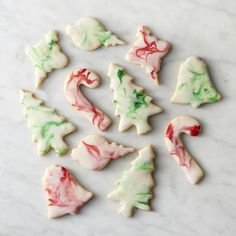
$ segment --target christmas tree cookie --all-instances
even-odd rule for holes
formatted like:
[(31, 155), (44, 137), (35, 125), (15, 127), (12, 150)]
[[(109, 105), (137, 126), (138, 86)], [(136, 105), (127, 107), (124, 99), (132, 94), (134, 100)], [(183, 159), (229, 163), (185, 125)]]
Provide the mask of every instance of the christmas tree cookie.
[(149, 200), (153, 197), (151, 190), (154, 185), (154, 182), (152, 176), (152, 172), (154, 171), (154, 167), (153, 160), (155, 156), (150, 145), (140, 150), (137, 158), (131, 162), (132, 166), (129, 170), (124, 172), (122, 177), (116, 182), (116, 189), (108, 195), (108, 198), (113, 199), (111, 200), (119, 201), (121, 206), (118, 213), (124, 216), (131, 216), (133, 208), (137, 208), (143, 210), (150, 210)]
[(159, 82), (158, 77), (158, 73), (160, 69), (161, 61), (162, 58), (169, 52), (170, 48), (170, 44), (166, 41), (158, 40), (155, 36), (151, 35), (151, 31), (146, 27), (144, 26), (140, 26), (137, 31), (137, 35), (138, 39), (134, 44), (133, 46), (127, 54), (126, 56), (126, 60), (131, 63), (138, 64), (142, 67), (145, 68), (147, 75), (148, 73), (150, 77), (157, 85)]
[(65, 95), (68, 101), (71, 105), (71, 106), (77, 110), (92, 124), (98, 129), (103, 131), (107, 129), (111, 123), (112, 122), (110, 118), (103, 112), (99, 109), (91, 102), (83, 96), (80, 86), (83, 85), (89, 88), (94, 88), (98, 87), (100, 83), (100, 79), (98, 75), (94, 72), (90, 70), (84, 68), (72, 72), (70, 73), (65, 82), (64, 91), (65, 91)]
[(130, 152), (134, 152), (134, 148), (132, 148), (124, 147), (123, 145), (119, 145), (115, 143), (109, 143), (106, 139), (99, 135), (89, 135), (82, 139), (78, 147), (72, 150), (72, 159), (77, 160), (81, 163), (80, 164), (86, 168), (93, 170), (99, 170), (103, 169), (111, 160), (119, 159), (118, 158), (125, 155)]
[(38, 143), (38, 154), (43, 155), (47, 153), (51, 148), (59, 155), (63, 155), (68, 149), (67, 144), (63, 140), (63, 136), (67, 135), (75, 130), (75, 126), (67, 121), (64, 117), (57, 114), (55, 109), (47, 107), (43, 105), (43, 101), (38, 99), (34, 97), (33, 93), (25, 90), (21, 90), (20, 95), (20, 101), (23, 107), (23, 115), (27, 118), (28, 122), (28, 127), (32, 134), (33, 141)]
[(75, 44), (75, 45), (81, 49), (90, 51), (94, 50), (103, 45), (107, 47), (125, 44), (124, 42), (111, 32), (110, 31), (106, 31), (105, 27), (96, 19), (92, 17), (84, 17), (75, 24), (73, 25), (68, 25), (66, 29), (67, 34), (69, 35)]
[(58, 40), (58, 36), (56, 31), (52, 30), (45, 35), (45, 39), (40, 41), (40, 42), (33, 46), (27, 47), (25, 51), (28, 57), (30, 58), (34, 65), (35, 69), (35, 87), (37, 88), (41, 85), (42, 81), (46, 78), (48, 73), (52, 71), (54, 69), (58, 69), (62, 68), (66, 66), (68, 62), (68, 57), (67, 59), (66, 55), (61, 52), (60, 47), (57, 42)]
[(114, 92), (113, 102), (116, 106), (115, 115), (120, 116), (119, 129), (121, 132), (126, 130), (132, 126), (136, 126), (137, 132), (138, 134), (142, 134), (146, 133), (151, 130), (151, 126), (148, 123), (148, 117), (155, 114), (159, 113), (163, 110), (152, 103), (152, 98), (144, 93), (144, 89), (138, 86), (132, 82), (133, 78), (126, 73), (122, 67), (114, 64), (111, 64), (109, 68), (108, 75), (111, 79), (111, 83), (110, 87)]
[(210, 79), (206, 64), (200, 59), (196, 57), (189, 57), (180, 67), (177, 85), (174, 94), (171, 99), (171, 102), (175, 103), (186, 104), (190, 104), (194, 108), (196, 108), (202, 104), (207, 103), (213, 103), (221, 99), (221, 96), (216, 90)]
[(48, 208), (48, 218), (56, 218), (68, 214), (75, 215), (78, 209), (84, 205), (93, 195), (92, 193), (86, 190), (81, 186), (80, 186), (78, 182), (69, 172), (65, 167), (60, 166), (56, 165), (52, 165), (46, 169), (43, 179), (43, 186), (47, 200)]

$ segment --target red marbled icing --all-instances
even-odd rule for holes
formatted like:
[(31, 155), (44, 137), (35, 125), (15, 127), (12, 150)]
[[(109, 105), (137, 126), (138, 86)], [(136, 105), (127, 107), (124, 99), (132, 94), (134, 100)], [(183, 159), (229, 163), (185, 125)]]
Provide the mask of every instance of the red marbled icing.
[(82, 141), (82, 142), (91, 156), (92, 156), (98, 160), (107, 159), (114, 159), (118, 157), (119, 157), (120, 153), (116, 151), (112, 150), (100, 150), (98, 146), (91, 144), (89, 144), (84, 141)]
[[(82, 84), (90, 88), (93, 83), (95, 88), (99, 82), (97, 78), (91, 78), (90, 74), (92, 73), (86, 69), (82, 69), (77, 71), (71, 73), (68, 82), (67, 80), (66, 88), (67, 92), (70, 92), (74, 97), (74, 101), (71, 105), (78, 110), (90, 113), (92, 113), (92, 118), (91, 122), (101, 130), (105, 130), (108, 127), (109, 123), (108, 125), (104, 123), (104, 113), (102, 112), (98, 109), (89, 101), (84, 97), (80, 90), (80, 85)], [(76, 84), (74, 88), (72, 83), (76, 83)]]
[(192, 164), (192, 159), (191, 157), (187, 163), (186, 159), (186, 154), (187, 152), (181, 141), (179, 137), (180, 132), (184, 132), (192, 136), (197, 136), (200, 132), (200, 125), (196, 125), (187, 127), (186, 126), (175, 132), (172, 123), (170, 123), (167, 128), (166, 131), (166, 136), (170, 141), (173, 145), (173, 146), (170, 152), (170, 155), (173, 155), (178, 156), (179, 160), (179, 164), (180, 166), (184, 166), (189, 169), (191, 168)]
[(76, 195), (76, 187), (78, 184), (74, 177), (70, 174), (66, 168), (62, 167), (58, 167), (54, 169), (53, 169), (49, 172), (49, 176), (45, 181), (45, 191), (47, 192), (48, 200), (48, 206), (66, 207), (71, 208), (71, 214), (76, 213), (77, 209), (78, 208), (84, 204), (84, 202), (79, 199), (78, 192)]
[(166, 41), (166, 47), (165, 45), (164, 49), (160, 49), (158, 43), (159, 42), (157, 39), (150, 41), (144, 27), (140, 27), (142, 28), (138, 31), (141, 33), (145, 46), (144, 47), (140, 47), (134, 46), (128, 54), (130, 54), (135, 58), (131, 58), (137, 61), (138, 64), (140, 61), (150, 65), (153, 69), (150, 73), (151, 78), (154, 80), (158, 80), (158, 76), (157, 74), (160, 69), (161, 58), (165, 56), (169, 51), (170, 47), (170, 46)]

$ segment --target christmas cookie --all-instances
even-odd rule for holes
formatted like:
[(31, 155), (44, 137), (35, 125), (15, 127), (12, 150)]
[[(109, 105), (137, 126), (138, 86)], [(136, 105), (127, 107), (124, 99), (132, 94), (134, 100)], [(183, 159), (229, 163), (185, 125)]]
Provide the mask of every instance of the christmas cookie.
[(216, 90), (210, 79), (206, 64), (200, 59), (196, 57), (189, 57), (180, 67), (177, 85), (174, 94), (171, 99), (171, 102), (175, 103), (186, 104), (191, 104), (192, 108), (196, 108), (202, 104), (207, 103), (213, 103), (219, 100), (221, 96)]
[(60, 166), (56, 165), (52, 165), (46, 169), (45, 174), (43, 178), (43, 187), (46, 195), (48, 207), (48, 218), (56, 218), (68, 214), (75, 215), (78, 209), (84, 205), (93, 195), (92, 193), (86, 190), (81, 186), (80, 186), (78, 182), (69, 172), (65, 167)]
[(38, 143), (38, 154), (43, 155), (48, 152), (52, 148), (59, 155), (63, 155), (68, 149), (67, 144), (63, 140), (63, 136), (67, 135), (75, 130), (75, 126), (67, 121), (64, 117), (57, 114), (55, 109), (47, 107), (43, 105), (43, 101), (38, 99), (34, 97), (33, 93), (25, 90), (21, 90), (20, 95), (20, 101), (23, 107), (23, 115), (27, 118), (28, 122), (28, 127), (32, 134), (33, 141)]
[(131, 216), (133, 208), (136, 208), (147, 211), (150, 210), (149, 200), (154, 196), (151, 191), (153, 186), (154, 186), (154, 182), (152, 177), (152, 173), (155, 169), (154, 167), (153, 160), (155, 156), (150, 145), (140, 150), (137, 158), (131, 162), (132, 166), (129, 170), (124, 172), (122, 177), (116, 182), (116, 189), (108, 195), (108, 198), (113, 199), (111, 200), (119, 201), (121, 206), (118, 213), (124, 216)]
[(106, 130), (111, 123), (111, 119), (103, 112), (94, 106), (89, 100), (84, 97), (80, 89), (80, 85), (84, 85), (89, 88), (94, 88), (98, 87), (100, 83), (100, 79), (98, 75), (91, 71), (87, 69), (82, 69), (71, 72), (65, 82), (65, 84), (64, 89), (66, 98), (73, 108), (77, 109), (79, 112), (97, 128), (102, 131)]
[(108, 75), (111, 79), (111, 83), (110, 88), (114, 91), (114, 95), (113, 102), (116, 107), (115, 114), (116, 116), (120, 116), (119, 129), (121, 132), (126, 130), (132, 126), (136, 126), (137, 132), (138, 134), (142, 134), (146, 133), (151, 130), (151, 126), (148, 123), (148, 117), (155, 114), (159, 113), (163, 110), (152, 103), (152, 98), (144, 93), (144, 89), (138, 86), (132, 82), (133, 78), (126, 73), (122, 67), (114, 64), (111, 64), (109, 68)]
[(156, 82), (157, 85), (159, 82), (158, 77), (158, 73), (160, 69), (161, 59), (168, 53), (170, 49), (170, 45), (169, 43), (165, 41), (159, 40), (155, 37), (151, 35), (151, 31), (146, 27), (142, 26), (138, 28), (137, 33), (138, 40), (134, 43), (134, 45), (127, 54), (126, 56), (126, 60), (131, 63), (138, 64), (142, 67), (145, 68), (147, 74), (149, 74), (150, 78)]
[(77, 160), (81, 163), (80, 164), (86, 168), (93, 170), (100, 170), (104, 168), (110, 161), (118, 158), (125, 155), (130, 152), (134, 152), (134, 148), (132, 148), (124, 147), (123, 145), (119, 145), (115, 143), (109, 143), (106, 139), (101, 136), (97, 135), (89, 135), (82, 139), (78, 147), (72, 150), (72, 159)]
[(201, 127), (200, 124), (195, 118), (187, 116), (179, 116), (172, 120), (167, 126), (167, 128), (165, 134), (165, 140), (169, 153), (177, 162), (185, 174), (190, 183), (195, 184), (199, 182), (202, 178), (204, 174), (201, 168), (193, 158), (188, 152), (184, 146), (182, 142), (180, 137), (181, 133), (184, 133), (193, 136), (198, 136), (200, 132)]
[(27, 47), (25, 51), (27, 55), (31, 60), (32, 61), (35, 68), (35, 80), (36, 78), (35, 85), (37, 89), (40, 85), (41, 85), (42, 81), (46, 78), (48, 73), (52, 71), (54, 69), (58, 69), (62, 68), (66, 66), (68, 62), (68, 59), (65, 54), (62, 53), (59, 46), (57, 42), (58, 40), (58, 36), (56, 31), (50, 30), (45, 36), (44, 40), (41, 40), (40, 42), (33, 46)]
[(102, 24), (96, 19), (92, 17), (84, 17), (75, 24), (73, 25), (68, 25), (66, 29), (67, 34), (69, 35), (77, 47), (84, 50), (90, 50), (88, 51), (94, 50), (103, 45), (107, 47), (112, 46), (120, 45), (124, 44), (124, 42), (111, 32), (106, 30)]

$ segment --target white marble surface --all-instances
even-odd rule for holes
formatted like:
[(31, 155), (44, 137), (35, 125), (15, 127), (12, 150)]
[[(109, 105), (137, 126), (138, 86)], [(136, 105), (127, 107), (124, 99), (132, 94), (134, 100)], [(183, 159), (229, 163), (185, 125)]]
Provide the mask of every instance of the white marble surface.
[[(1, 135), (0, 140), (0, 236), (40, 236), (77, 235), (81, 236), (156, 235), (166, 236), (173, 235), (201, 235), (206, 236), (217, 235), (232, 236), (236, 235), (236, 164), (235, 147), (236, 111), (235, 107), (236, 85), (236, 59), (235, 54), (236, 30), (236, 1), (206, 0), (164, 0), (148, 0), (144, 1), (132, 0), (109, 1), (105, 0), (59, 0), (26, 0), (22, 1), (0, 0), (0, 30), (1, 56), (0, 103), (1, 107), (0, 120)], [(102, 172), (92, 172), (85, 169), (70, 159), (69, 154), (60, 159), (52, 152), (45, 157), (37, 157), (36, 152), (36, 145), (32, 143), (30, 134), (26, 127), (19, 101), (19, 88), (34, 90), (33, 67), (24, 52), (25, 46), (37, 42), (50, 28), (59, 29), (62, 49), (70, 57), (70, 64), (64, 69), (53, 72), (36, 94), (45, 101), (48, 106), (56, 107), (60, 113), (66, 116), (78, 127), (78, 131), (65, 139), (73, 148), (84, 135), (98, 132), (74, 110), (69, 107), (63, 93), (63, 83), (68, 72), (79, 67), (86, 66), (98, 72), (102, 78), (102, 86), (95, 90), (86, 90), (86, 94), (111, 116), (114, 121), (112, 127), (104, 133), (105, 137), (139, 148), (149, 143), (153, 144), (158, 156), (156, 160), (157, 168), (155, 175), (156, 185), (154, 189), (155, 197), (152, 202), (153, 211), (147, 212), (137, 211), (133, 218), (128, 219), (115, 214), (119, 207), (118, 203), (109, 200), (105, 197), (114, 187), (114, 183), (124, 170), (129, 168), (129, 162), (138, 154), (133, 154), (113, 162)], [(163, 113), (150, 119), (155, 129), (148, 134), (138, 137), (134, 128), (122, 134), (117, 131), (118, 119), (114, 117), (111, 101), (113, 94), (109, 89), (109, 80), (106, 75), (109, 62), (120, 63), (136, 78), (136, 82), (145, 87), (146, 91), (155, 98), (155, 102), (165, 109)], [(82, 208), (77, 216), (68, 216), (55, 220), (48, 220), (46, 202), (42, 191), (41, 178), (46, 167), (52, 163), (62, 164), (70, 168), (81, 183), (96, 195), (87, 205)], [(224, 99), (215, 104), (203, 106), (195, 110), (188, 106), (170, 104), (169, 100), (175, 88), (179, 65), (190, 55), (196, 55), (204, 58), (209, 68), (213, 80)], [(202, 134), (197, 138), (184, 137), (186, 144), (206, 172), (204, 180), (197, 187), (189, 184), (173, 159), (168, 156), (163, 137), (165, 126), (169, 120), (180, 114), (193, 115), (201, 121), (203, 128)], [(161, 85), (157, 89), (139, 67), (125, 63), (124, 57), (135, 37), (136, 29), (141, 23), (149, 26), (155, 34), (171, 43), (173, 48), (170, 54), (165, 58), (160, 75)], [(127, 41), (128, 45), (115, 48), (102, 48), (90, 53), (77, 49), (63, 31), (68, 23), (75, 23), (81, 16), (96, 16), (110, 29)]]

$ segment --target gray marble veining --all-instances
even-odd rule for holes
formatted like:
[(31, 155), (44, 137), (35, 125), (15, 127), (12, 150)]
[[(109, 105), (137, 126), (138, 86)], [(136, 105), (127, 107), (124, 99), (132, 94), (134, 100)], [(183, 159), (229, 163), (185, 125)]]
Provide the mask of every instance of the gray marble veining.
[[(120, 235), (139, 236), (150, 236), (154, 235), (169, 236), (175, 235), (186, 236), (198, 235), (207, 236), (217, 235), (232, 236), (236, 235), (236, 173), (235, 141), (236, 117), (235, 101), (236, 95), (236, 59), (235, 55), (236, 27), (236, 1), (206, 0), (145, 0), (121, 0), (117, 1), (97, 0), (64, 1), (52, 0), (28, 0), (22, 1), (0, 0), (0, 44), (1, 59), (0, 68), (1, 73), (0, 86), (0, 128), (1, 132), (0, 143), (0, 236), (42, 236), (66, 235), (75, 236), (116, 236)], [(88, 171), (70, 159), (69, 152), (64, 158), (58, 158), (52, 151), (46, 157), (37, 157), (36, 152), (36, 144), (32, 144), (30, 132), (26, 129), (26, 122), (22, 115), (22, 108), (19, 102), (19, 89), (24, 88), (34, 91), (34, 78), (32, 65), (24, 53), (24, 48), (39, 41), (49, 29), (59, 30), (62, 50), (68, 55), (70, 62), (66, 68), (53, 72), (36, 93), (48, 106), (57, 108), (59, 113), (66, 116), (78, 127), (78, 131), (66, 138), (71, 147), (76, 146), (82, 136), (98, 132), (74, 110), (70, 108), (63, 94), (64, 80), (69, 72), (80, 67), (88, 67), (98, 72), (102, 79), (102, 85), (96, 90), (85, 89), (91, 99), (96, 98), (96, 104), (113, 119), (113, 124), (104, 136), (118, 142), (139, 148), (149, 143), (153, 145), (157, 153), (155, 178), (156, 184), (154, 189), (155, 197), (152, 201), (153, 212), (137, 211), (133, 218), (127, 219), (115, 214), (119, 207), (118, 203), (109, 200), (105, 197), (114, 187), (114, 182), (129, 165), (130, 161), (138, 154), (132, 154), (113, 162), (101, 172)], [(153, 131), (146, 135), (137, 136), (134, 128), (122, 134), (117, 131), (118, 119), (114, 117), (111, 101), (113, 94), (109, 89), (109, 80), (106, 74), (110, 62), (118, 63), (125, 67), (131, 75), (135, 77), (135, 82), (145, 87), (147, 93), (154, 97), (155, 102), (164, 108), (164, 112), (152, 118)], [(41, 179), (45, 168), (54, 162), (69, 167), (81, 183), (95, 194), (94, 198), (80, 210), (78, 216), (68, 216), (54, 220), (48, 220), (46, 203), (42, 190)], [(179, 65), (188, 57), (192, 55), (200, 56), (206, 61), (213, 81), (219, 91), (223, 95), (223, 99), (215, 104), (203, 106), (195, 110), (188, 106), (171, 104), (169, 100), (175, 89)], [(174, 161), (168, 156), (163, 137), (163, 132), (168, 121), (181, 113), (194, 116), (202, 122), (203, 132), (197, 137), (184, 137), (185, 142), (190, 151), (206, 172), (204, 180), (197, 186), (190, 185)], [(148, 25), (155, 35), (172, 43), (171, 53), (164, 59), (160, 75), (160, 87), (154, 86), (142, 69), (137, 66), (126, 63), (124, 56), (136, 38), (136, 28), (142, 24)], [(114, 48), (102, 48), (92, 52), (84, 52), (75, 47), (72, 42), (65, 34), (65, 26), (78, 20), (83, 16), (94, 16), (101, 20), (108, 29), (114, 32), (127, 42), (127, 45)]]

